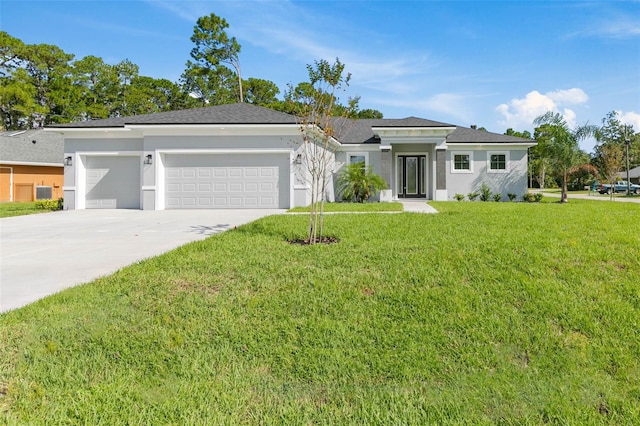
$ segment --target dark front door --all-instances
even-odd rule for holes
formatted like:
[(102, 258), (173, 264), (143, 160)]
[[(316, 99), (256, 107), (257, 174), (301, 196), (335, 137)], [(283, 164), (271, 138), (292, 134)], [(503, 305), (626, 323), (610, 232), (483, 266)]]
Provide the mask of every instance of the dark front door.
[(399, 155), (397, 158), (397, 192), (399, 198), (426, 198), (426, 155)]

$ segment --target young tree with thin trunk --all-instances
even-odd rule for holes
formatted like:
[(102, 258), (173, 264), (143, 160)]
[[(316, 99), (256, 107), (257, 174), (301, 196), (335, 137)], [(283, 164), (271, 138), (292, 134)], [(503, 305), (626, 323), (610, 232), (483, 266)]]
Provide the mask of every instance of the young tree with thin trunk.
[(350, 74), (344, 74), (345, 65), (337, 59), (332, 65), (326, 60), (315, 61), (314, 65), (307, 65), (311, 89), (291, 95), (293, 101), (298, 103), (300, 110), (298, 115), (302, 140), (300, 150), (302, 168), (304, 172), (304, 178), (308, 183), (311, 199), (308, 234), (308, 240), (310, 244), (314, 244), (322, 240), (323, 232), (323, 218), (324, 208), (328, 187), (332, 183), (335, 161), (335, 152), (338, 145), (336, 139), (337, 133), (345, 130), (351, 114), (357, 110), (358, 99), (350, 99), (342, 116), (338, 117), (334, 116), (338, 98), (337, 93), (349, 85)]
[(622, 169), (624, 161), (624, 153), (622, 147), (619, 145), (614, 143), (610, 143), (602, 146), (600, 150), (600, 161), (601, 167), (600, 172), (609, 184), (611, 185), (610, 196), (611, 201), (613, 201), (615, 192), (614, 185), (618, 178), (618, 174)]

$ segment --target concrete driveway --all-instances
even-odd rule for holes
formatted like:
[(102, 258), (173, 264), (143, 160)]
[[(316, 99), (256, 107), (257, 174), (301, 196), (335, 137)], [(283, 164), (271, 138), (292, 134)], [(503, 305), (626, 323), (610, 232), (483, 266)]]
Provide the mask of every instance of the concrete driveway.
[(156, 211), (126, 210), (72, 210), (0, 219), (0, 312), (15, 309), (62, 290), (111, 273), (134, 262), (160, 254), (192, 241), (200, 240), (209, 236), (272, 214), (283, 214), (284, 210), (261, 210), (178, 210)]

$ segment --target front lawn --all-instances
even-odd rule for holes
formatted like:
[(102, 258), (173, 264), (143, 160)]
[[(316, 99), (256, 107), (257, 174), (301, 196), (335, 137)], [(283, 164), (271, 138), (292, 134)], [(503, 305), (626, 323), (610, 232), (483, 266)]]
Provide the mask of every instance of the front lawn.
[(0, 203), (0, 218), (18, 216), (31, 214), (48, 212), (49, 210), (40, 209), (36, 207), (36, 202), (7, 202), (3, 203)]
[(432, 203), (439, 213), (332, 215), (325, 217), (326, 233), (341, 238), (338, 244), (306, 246), (288, 244), (287, 239), (304, 236), (308, 218), (303, 215), (272, 216), (142, 262), (111, 275), (0, 316), (0, 422), (12, 424), (508, 424), (640, 424), (640, 233), (636, 233), (640, 206), (630, 203)]

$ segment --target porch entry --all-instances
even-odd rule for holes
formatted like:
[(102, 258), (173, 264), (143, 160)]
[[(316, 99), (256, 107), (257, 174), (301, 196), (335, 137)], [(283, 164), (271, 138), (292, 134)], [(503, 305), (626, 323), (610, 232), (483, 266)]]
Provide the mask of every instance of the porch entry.
[(397, 160), (397, 192), (398, 198), (426, 198), (426, 155), (398, 155)]

